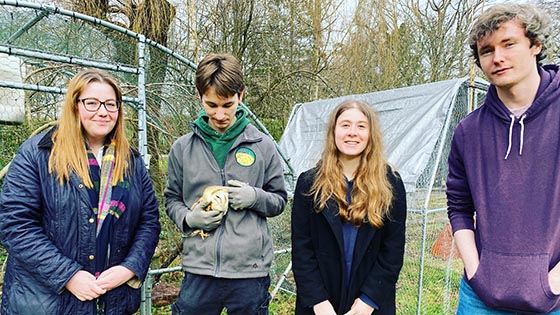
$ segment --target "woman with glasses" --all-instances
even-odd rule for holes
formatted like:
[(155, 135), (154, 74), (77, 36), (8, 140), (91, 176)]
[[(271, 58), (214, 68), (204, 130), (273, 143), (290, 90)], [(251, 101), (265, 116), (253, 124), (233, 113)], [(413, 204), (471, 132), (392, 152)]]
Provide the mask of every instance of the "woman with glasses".
[(22, 144), (8, 171), (0, 197), (0, 239), (9, 253), (3, 285), (1, 314), (30, 314), (34, 315), (71, 314), (132, 314), (138, 309), (140, 302), (140, 286), (146, 274), (157, 243), (160, 230), (158, 206), (148, 173), (138, 152), (131, 149), (125, 135), (121, 90), (114, 78), (104, 71), (86, 68), (70, 80), (58, 124), (52, 129), (29, 139)]
[(406, 196), (402, 180), (387, 162), (384, 153), (382, 135), (377, 115), (365, 101), (349, 99), (341, 103), (333, 110), (327, 123), (325, 148), (316, 167), (301, 174), (298, 179), (292, 206), (292, 253), (293, 271), (297, 288), (296, 315), (368, 315), (372, 314), (391, 315), (396, 314), (395, 296), (396, 284), (403, 262), (405, 238)]

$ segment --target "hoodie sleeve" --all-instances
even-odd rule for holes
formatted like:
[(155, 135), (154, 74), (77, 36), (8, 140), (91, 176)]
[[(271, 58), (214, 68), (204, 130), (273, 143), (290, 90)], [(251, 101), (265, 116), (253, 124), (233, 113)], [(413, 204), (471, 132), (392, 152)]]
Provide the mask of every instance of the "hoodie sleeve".
[(464, 133), (462, 128), (462, 124), (459, 124), (454, 133), (448, 160), (448, 165), (449, 171), (446, 184), (447, 188), (448, 217), (449, 217), (453, 232), (464, 229), (474, 230), (474, 206), (463, 159), (464, 153)]

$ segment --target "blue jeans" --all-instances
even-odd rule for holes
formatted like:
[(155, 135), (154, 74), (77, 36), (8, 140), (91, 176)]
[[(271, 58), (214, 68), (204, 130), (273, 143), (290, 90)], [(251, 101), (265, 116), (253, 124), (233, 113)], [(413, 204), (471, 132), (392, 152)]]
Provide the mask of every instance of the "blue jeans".
[(224, 307), (229, 315), (268, 315), (268, 307), (270, 300), (270, 295), (268, 291), (270, 284), (270, 277), (239, 279), (228, 279), (185, 273), (178, 299), (172, 306), (172, 315), (220, 315)]
[[(464, 279), (461, 279), (459, 291), (459, 299), (457, 311), (457, 315), (523, 315), (529, 315), (524, 313), (495, 310), (488, 307), (483, 303), (474, 291)], [(549, 315), (560, 315), (560, 310), (546, 314)]]

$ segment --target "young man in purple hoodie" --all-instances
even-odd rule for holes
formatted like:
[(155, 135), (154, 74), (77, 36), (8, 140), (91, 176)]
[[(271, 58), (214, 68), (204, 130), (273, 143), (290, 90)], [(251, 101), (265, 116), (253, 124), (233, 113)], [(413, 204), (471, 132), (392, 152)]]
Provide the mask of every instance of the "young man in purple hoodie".
[(491, 83), (484, 104), (460, 122), (454, 133), (449, 159), (449, 173), (447, 183), (448, 213), (456, 243), (464, 263), (465, 273), (460, 285), (458, 314), (560, 314), (560, 73), (558, 64), (541, 66), (551, 25), (549, 18), (530, 4), (497, 4), (481, 14), (473, 26), (469, 41), (476, 62)]

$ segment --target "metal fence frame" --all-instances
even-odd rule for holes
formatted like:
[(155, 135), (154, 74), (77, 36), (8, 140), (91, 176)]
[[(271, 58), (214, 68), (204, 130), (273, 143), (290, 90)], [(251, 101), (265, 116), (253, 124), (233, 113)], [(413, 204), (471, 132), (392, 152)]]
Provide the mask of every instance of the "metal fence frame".
[[(0, 51), (9, 55), (34, 58), (62, 63), (92, 67), (119, 72), (136, 74), (138, 77), (138, 96), (135, 98), (127, 98), (125, 101), (136, 104), (136, 109), (138, 112), (138, 149), (143, 159), (145, 160), (147, 153), (146, 116), (145, 73), (145, 48), (146, 44), (156, 47), (169, 54), (177, 58), (182, 57), (174, 52), (155, 42), (146, 38), (145, 36), (108, 22), (79, 13), (52, 6), (29, 2), (12, 0), (0, 0), (0, 5), (4, 5), (16, 7), (33, 9), (40, 13), (33, 19), (28, 22), (8, 39), (8, 44), (4, 44), (0, 43)], [(67, 56), (38, 52), (11, 46), (10, 44), (30, 29), (42, 19), (51, 14), (58, 14), (105, 27), (136, 39), (138, 51), (138, 67), (128, 67), (117, 64), (104, 62), (98, 62)], [(60, 88), (38, 85), (21, 84), (16, 82), (10, 82), (0, 81), (0, 87), (53, 93), (60, 94), (64, 94), (67, 90)], [(184, 62), (188, 64), (193, 64), (185, 58)]]

